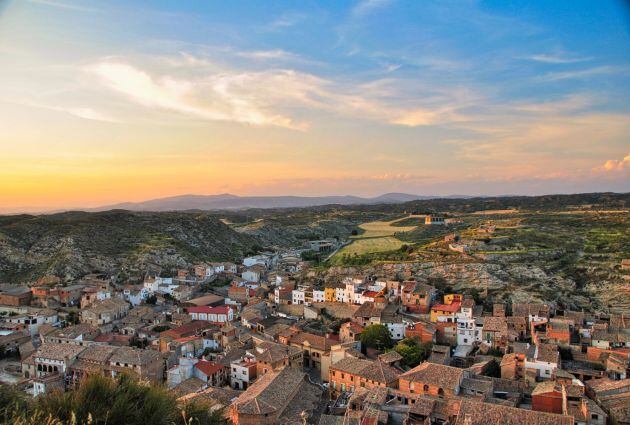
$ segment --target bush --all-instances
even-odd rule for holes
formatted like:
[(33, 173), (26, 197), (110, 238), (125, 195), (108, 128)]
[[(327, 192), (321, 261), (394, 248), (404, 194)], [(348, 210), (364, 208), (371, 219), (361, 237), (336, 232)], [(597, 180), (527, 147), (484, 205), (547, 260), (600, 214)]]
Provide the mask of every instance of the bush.
[(0, 411), (2, 424), (39, 425), (75, 424), (106, 425), (148, 425), (217, 425), (226, 423), (220, 410), (211, 410), (211, 405), (206, 402), (191, 402), (181, 406), (173, 395), (165, 387), (146, 385), (123, 375), (116, 379), (95, 375), (85, 380), (77, 390), (66, 392), (52, 392), (39, 397), (33, 401), (27, 401), (17, 390), (0, 387)]

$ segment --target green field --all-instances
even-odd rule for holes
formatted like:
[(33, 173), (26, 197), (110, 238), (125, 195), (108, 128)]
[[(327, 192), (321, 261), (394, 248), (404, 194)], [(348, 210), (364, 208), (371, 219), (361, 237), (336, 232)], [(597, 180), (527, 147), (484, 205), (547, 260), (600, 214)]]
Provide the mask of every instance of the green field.
[(417, 226), (413, 225), (401, 226), (401, 222), (408, 223), (413, 223), (415, 218), (418, 224), (420, 219), (413, 216), (409, 216), (389, 221), (374, 221), (361, 224), (358, 227), (363, 230), (363, 233), (352, 237), (352, 243), (339, 250), (333, 257), (331, 262), (334, 264), (339, 264), (344, 256), (350, 256), (367, 254), (391, 251), (399, 249), (404, 243), (395, 236), (395, 235), (414, 230)]

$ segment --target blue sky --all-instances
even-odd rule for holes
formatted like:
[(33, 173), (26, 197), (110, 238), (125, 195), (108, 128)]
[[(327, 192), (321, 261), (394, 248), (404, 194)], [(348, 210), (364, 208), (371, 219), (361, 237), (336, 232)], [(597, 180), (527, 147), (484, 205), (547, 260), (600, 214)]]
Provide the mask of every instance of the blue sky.
[[(625, 191), (630, 187), (630, 12), (627, 1), (416, 1), (380, 0), (314, 2), (236, 1), (229, 2), (24, 0), (5, 2), (0, 13), (0, 126), (9, 129), (0, 142), (11, 148), (1, 175), (12, 188), (0, 186), (0, 200), (9, 205), (88, 205), (185, 193), (292, 194), (316, 195), (349, 193), (371, 195), (392, 190), (425, 194), (480, 194)], [(71, 191), (76, 178), (94, 188), (87, 198), (84, 191)], [(181, 173), (181, 161), (197, 164), (190, 169), (195, 178)]]

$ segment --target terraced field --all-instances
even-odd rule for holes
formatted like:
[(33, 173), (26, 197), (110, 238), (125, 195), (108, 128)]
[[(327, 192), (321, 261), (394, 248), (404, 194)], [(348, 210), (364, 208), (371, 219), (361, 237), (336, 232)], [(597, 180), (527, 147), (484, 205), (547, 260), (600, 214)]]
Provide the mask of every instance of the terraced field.
[(424, 216), (419, 216), (411, 215), (409, 216), (389, 221), (374, 221), (361, 224), (357, 226), (365, 232), (351, 237), (352, 243), (339, 250), (331, 260), (333, 264), (338, 263), (341, 258), (345, 255), (358, 255), (390, 251), (399, 249), (404, 243), (396, 237), (396, 235), (411, 231), (417, 228), (417, 225), (407, 225), (401, 226), (399, 222), (412, 223), (414, 218), (419, 225)]

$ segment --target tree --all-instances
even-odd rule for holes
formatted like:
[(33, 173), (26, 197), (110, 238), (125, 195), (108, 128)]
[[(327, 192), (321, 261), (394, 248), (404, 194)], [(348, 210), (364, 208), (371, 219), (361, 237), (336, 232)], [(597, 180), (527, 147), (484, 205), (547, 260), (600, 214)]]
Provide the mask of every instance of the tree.
[(393, 347), (393, 342), (389, 330), (386, 326), (379, 324), (375, 324), (365, 327), (361, 334), (361, 341), (362, 347), (369, 348), (374, 348), (381, 351)]
[(153, 295), (148, 296), (145, 301), (148, 304), (155, 305), (157, 302), (157, 297), (155, 294), (151, 294)]
[(422, 342), (417, 338), (404, 338), (392, 349), (402, 356), (401, 365), (406, 367), (413, 368), (429, 357), (431, 352), (432, 344), (431, 342)]

